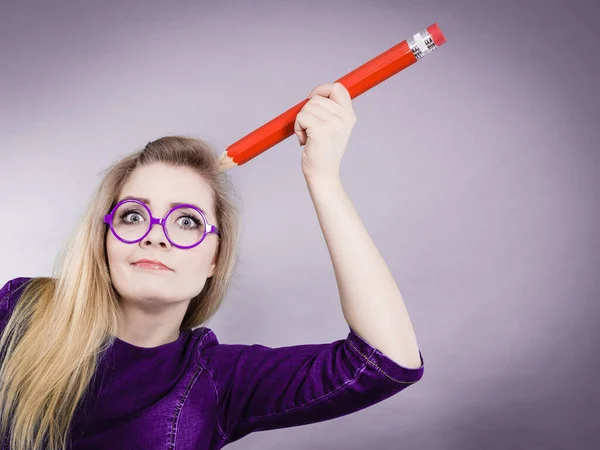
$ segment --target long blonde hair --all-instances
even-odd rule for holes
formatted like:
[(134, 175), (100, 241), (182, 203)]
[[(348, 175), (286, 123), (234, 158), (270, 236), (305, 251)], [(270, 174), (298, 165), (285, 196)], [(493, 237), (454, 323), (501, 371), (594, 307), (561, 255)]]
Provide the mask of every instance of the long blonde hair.
[(10, 445), (13, 450), (64, 449), (68, 442), (71, 422), (95, 372), (99, 355), (113, 343), (117, 332), (117, 294), (112, 285), (109, 273), (105, 242), (108, 227), (102, 219), (116, 203), (122, 187), (137, 167), (157, 163), (193, 168), (213, 189), (216, 220), (220, 233), (215, 272), (198, 295), (192, 299), (181, 325), (181, 330), (191, 330), (204, 324), (218, 309), (230, 284), (237, 258), (236, 252), (240, 226), (240, 216), (235, 191), (227, 174), (219, 169), (218, 156), (206, 141), (182, 136), (167, 136), (149, 143), (144, 149), (125, 157), (111, 165), (93, 196), (88, 208), (57, 258), (53, 277), (34, 278), (25, 287), (0, 339), (0, 355), (4, 356), (0, 364), (0, 439), (10, 434)]

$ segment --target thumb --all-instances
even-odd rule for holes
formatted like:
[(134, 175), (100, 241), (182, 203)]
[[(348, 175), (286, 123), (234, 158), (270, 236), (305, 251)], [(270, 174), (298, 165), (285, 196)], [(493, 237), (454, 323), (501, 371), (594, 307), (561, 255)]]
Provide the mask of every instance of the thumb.
[(305, 144), (307, 139), (307, 135), (306, 132), (299, 123), (297, 117), (294, 126), (294, 133), (298, 139), (299, 143), (301, 146)]
[(300, 131), (296, 131), (295, 134), (298, 139), (299, 143), (301, 146), (305, 144), (307, 139), (307, 135), (305, 130), (298, 130)]

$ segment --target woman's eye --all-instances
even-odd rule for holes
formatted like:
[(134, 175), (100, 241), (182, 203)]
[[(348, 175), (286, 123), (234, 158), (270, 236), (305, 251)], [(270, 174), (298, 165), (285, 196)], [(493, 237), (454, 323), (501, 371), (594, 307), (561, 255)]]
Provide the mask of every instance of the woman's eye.
[(197, 219), (193, 217), (189, 216), (184, 216), (180, 218), (180, 219), (183, 226), (187, 227), (200, 225), (200, 221)]
[(122, 219), (126, 222), (130, 223), (134, 222), (138, 222), (141, 221), (141, 215), (138, 213), (134, 213), (127, 213), (122, 216)]

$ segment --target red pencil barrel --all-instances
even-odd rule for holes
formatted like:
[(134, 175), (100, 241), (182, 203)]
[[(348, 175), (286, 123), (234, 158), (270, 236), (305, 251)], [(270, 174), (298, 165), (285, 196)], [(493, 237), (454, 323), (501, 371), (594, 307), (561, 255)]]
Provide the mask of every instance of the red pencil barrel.
[(373, 87), (415, 63), (417, 60), (411, 51), (406, 40), (381, 54), (336, 81), (343, 84), (349, 92), (351, 98), (355, 98)]
[[(354, 98), (415, 63), (426, 54), (445, 42), (445, 38), (435, 23), (425, 30), (398, 44), (384, 52), (337, 80), (345, 86), (352, 98)], [(308, 100), (304, 100), (245, 136), (227, 148), (227, 154), (237, 165), (241, 165), (294, 134), (294, 125), (296, 117)]]

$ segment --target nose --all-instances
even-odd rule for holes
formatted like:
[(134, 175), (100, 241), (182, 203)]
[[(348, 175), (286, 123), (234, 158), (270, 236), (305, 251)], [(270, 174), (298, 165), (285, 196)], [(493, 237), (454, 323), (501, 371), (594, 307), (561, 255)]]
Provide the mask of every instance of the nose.
[(162, 224), (162, 219), (151, 217), (151, 228), (148, 234), (141, 242), (143, 246), (151, 245), (155, 242), (164, 247), (171, 245), (165, 234)]

